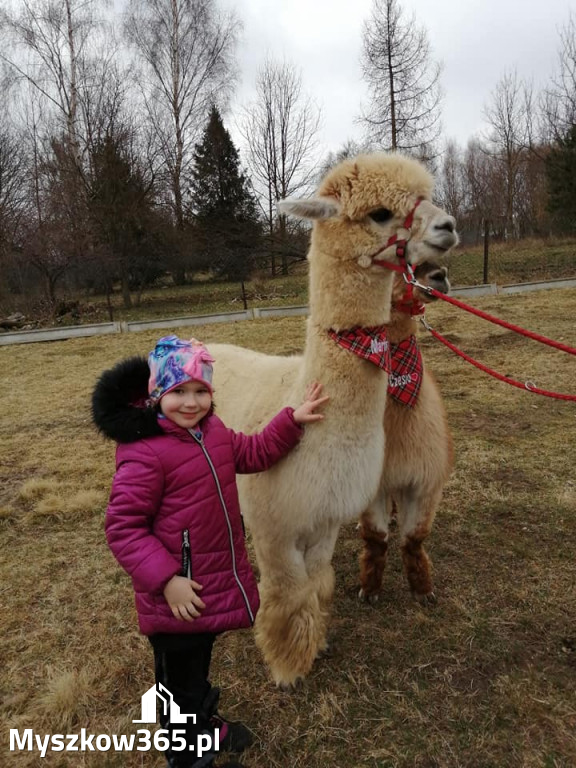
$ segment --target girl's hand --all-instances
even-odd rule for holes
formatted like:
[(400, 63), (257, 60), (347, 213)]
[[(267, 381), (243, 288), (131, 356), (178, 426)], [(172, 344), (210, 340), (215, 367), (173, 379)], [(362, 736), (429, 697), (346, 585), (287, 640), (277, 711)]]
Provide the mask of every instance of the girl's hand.
[(203, 586), (192, 580), (185, 577), (176, 575), (167, 583), (164, 589), (164, 596), (170, 607), (174, 616), (179, 620), (192, 621), (200, 616), (200, 611), (206, 607), (196, 592), (202, 590)]
[(304, 402), (294, 410), (293, 417), (296, 423), (303, 424), (321, 420), (324, 418), (324, 414), (314, 413), (315, 409), (327, 402), (330, 398), (327, 396), (321, 397), (322, 385), (318, 382), (314, 382), (308, 385), (305, 396)]

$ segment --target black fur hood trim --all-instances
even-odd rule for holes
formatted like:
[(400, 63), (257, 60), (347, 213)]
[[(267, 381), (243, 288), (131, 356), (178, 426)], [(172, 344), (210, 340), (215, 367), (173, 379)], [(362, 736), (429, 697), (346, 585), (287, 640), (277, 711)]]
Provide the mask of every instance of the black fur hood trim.
[(144, 438), (162, 435), (163, 431), (157, 420), (157, 409), (147, 404), (148, 392), (148, 381), (150, 373), (147, 359), (142, 357), (131, 357), (120, 362), (100, 376), (92, 395), (92, 418), (98, 430), (107, 437), (121, 443), (130, 443)]

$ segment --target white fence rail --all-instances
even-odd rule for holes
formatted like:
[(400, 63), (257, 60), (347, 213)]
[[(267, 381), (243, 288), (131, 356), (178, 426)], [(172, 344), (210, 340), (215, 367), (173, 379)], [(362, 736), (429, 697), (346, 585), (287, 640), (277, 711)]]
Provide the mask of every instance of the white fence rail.
[[(37, 342), (62, 340), (99, 335), (219, 323), (265, 318), (305, 315), (309, 312), (307, 306), (283, 306), (278, 307), (254, 308), (233, 312), (143, 321), (125, 321), (41, 329), (0, 332), (0, 345), (19, 344)], [(452, 289), (451, 295), (462, 296), (477, 296), (518, 293), (546, 289), (576, 287), (576, 278), (504, 285), (486, 284)]]

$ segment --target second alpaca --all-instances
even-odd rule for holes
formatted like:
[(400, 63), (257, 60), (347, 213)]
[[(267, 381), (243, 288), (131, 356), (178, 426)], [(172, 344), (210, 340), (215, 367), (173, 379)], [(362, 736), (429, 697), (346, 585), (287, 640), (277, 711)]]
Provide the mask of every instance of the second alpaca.
[[(360, 597), (371, 602), (376, 601), (381, 588), (388, 547), (389, 525), (395, 511), (399, 530), (403, 565), (412, 594), (420, 603), (435, 601), (429, 558), (424, 549), (423, 542), (430, 533), (445, 484), (451, 472), (453, 461), (452, 441), (440, 392), (429, 370), (423, 365), (420, 390), (414, 405), (406, 405), (388, 394), (384, 420), (387, 445), (380, 488), (377, 497), (360, 517), (360, 531), (364, 546), (360, 558)], [(428, 295), (415, 290), (412, 306), (402, 302), (403, 280), (397, 277), (394, 287), (392, 309), (388, 332), (390, 342), (396, 345), (416, 337), (417, 325), (416, 315), (412, 314), (414, 302), (428, 301)], [(424, 263), (415, 269), (417, 280), (446, 294), (450, 287), (445, 270), (431, 263)]]

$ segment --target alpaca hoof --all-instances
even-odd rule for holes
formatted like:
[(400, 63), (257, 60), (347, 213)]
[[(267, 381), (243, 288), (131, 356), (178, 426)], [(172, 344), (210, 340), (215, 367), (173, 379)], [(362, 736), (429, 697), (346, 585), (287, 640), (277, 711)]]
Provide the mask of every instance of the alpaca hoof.
[(324, 648), (319, 649), (316, 658), (317, 659), (333, 658), (333, 647), (331, 643), (327, 641)]
[(367, 603), (371, 605), (375, 605), (379, 599), (379, 595), (376, 593), (368, 595), (361, 587), (358, 594), (358, 598), (363, 602)]
[(437, 598), (434, 592), (432, 592), (425, 594), (421, 594), (413, 593), (414, 598), (421, 606), (426, 607), (433, 606), (437, 604)]
[(285, 693), (292, 693), (298, 690), (303, 687), (304, 678), (298, 677), (292, 682), (285, 682), (283, 681), (276, 683), (276, 687), (280, 690)]

